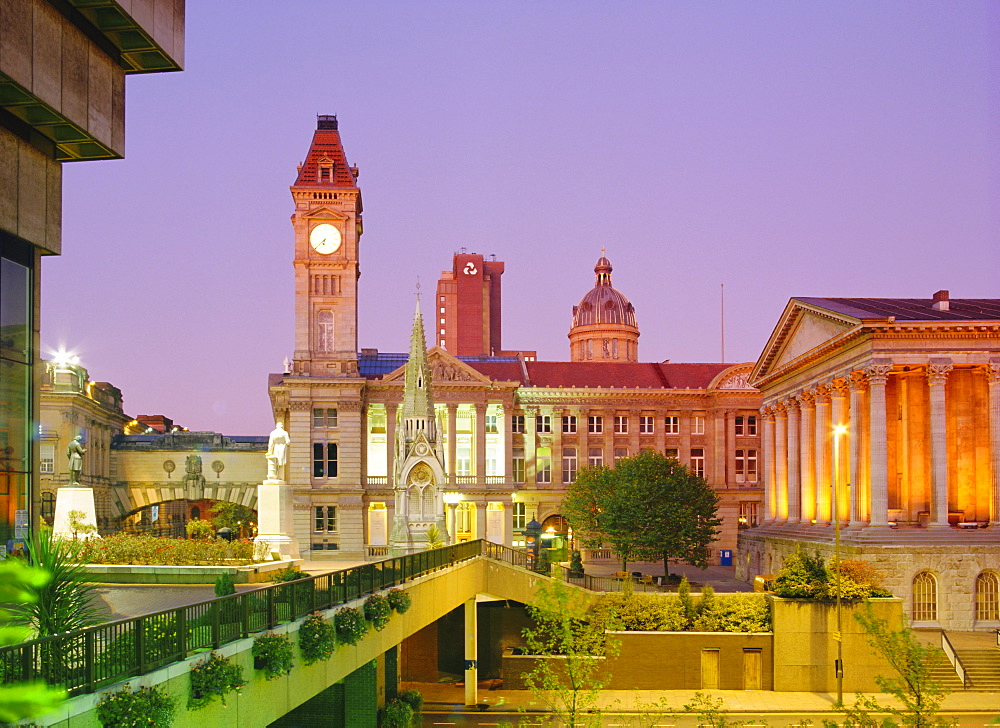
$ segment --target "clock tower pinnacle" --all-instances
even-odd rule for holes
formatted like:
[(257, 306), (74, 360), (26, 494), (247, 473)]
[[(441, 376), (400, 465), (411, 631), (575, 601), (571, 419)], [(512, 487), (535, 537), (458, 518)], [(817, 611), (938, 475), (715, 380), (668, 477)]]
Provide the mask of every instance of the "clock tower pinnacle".
[(354, 377), (358, 376), (357, 357), (357, 281), (360, 276), (359, 259), (359, 243), (362, 232), (362, 197), (357, 183), (358, 168), (348, 164), (341, 140), (336, 116), (320, 115), (306, 159), (298, 168), (297, 178), (290, 188), (295, 207), (291, 220), (294, 232), (295, 303), (295, 346), (291, 374), (330, 377)]

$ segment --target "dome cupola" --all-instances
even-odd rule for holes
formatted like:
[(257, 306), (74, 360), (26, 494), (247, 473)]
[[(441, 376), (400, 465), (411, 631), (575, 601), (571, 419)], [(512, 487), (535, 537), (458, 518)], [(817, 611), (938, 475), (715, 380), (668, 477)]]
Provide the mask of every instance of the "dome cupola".
[(639, 334), (633, 306), (625, 296), (611, 285), (612, 264), (603, 253), (595, 265), (596, 284), (573, 309), (573, 319), (569, 336), (571, 344), (571, 361), (637, 361), (637, 342)]

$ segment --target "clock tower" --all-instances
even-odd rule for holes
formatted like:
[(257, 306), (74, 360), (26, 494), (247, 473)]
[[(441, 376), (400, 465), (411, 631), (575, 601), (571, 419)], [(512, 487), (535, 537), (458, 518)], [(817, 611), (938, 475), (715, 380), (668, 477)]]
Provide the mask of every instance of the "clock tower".
[(320, 115), (306, 159), (298, 168), (298, 175), (291, 189), (295, 209), (291, 219), (294, 231), (295, 305), (295, 345), (292, 374), (325, 377), (354, 377), (358, 376), (357, 357), (357, 283), (359, 276), (359, 243), (362, 232), (362, 198), (357, 182), (358, 168), (349, 166), (340, 138), (336, 116)]

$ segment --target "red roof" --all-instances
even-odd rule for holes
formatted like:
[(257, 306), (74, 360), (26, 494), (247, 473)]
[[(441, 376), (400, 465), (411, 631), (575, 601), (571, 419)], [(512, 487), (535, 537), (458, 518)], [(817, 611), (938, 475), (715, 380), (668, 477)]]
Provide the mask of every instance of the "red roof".
[[(349, 166), (340, 138), (335, 117), (320, 116), (306, 159), (301, 166), (294, 186), (308, 186), (340, 188), (355, 188), (357, 185), (354, 173)], [(333, 180), (324, 179), (320, 182), (318, 173), (322, 159), (333, 165)]]
[(551, 388), (606, 388), (689, 389), (707, 388), (718, 374), (733, 365), (720, 363), (662, 363), (556, 362), (530, 361), (524, 363), (528, 374), (528, 381), (524, 381), (519, 363), (468, 362), (469, 366), (496, 381), (516, 381), (525, 386)]

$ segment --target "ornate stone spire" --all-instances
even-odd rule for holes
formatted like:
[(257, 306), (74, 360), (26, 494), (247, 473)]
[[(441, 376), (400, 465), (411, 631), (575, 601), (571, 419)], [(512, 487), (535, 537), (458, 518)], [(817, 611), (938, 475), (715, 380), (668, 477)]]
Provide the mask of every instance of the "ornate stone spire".
[(425, 336), (418, 294), (412, 330), (408, 362), (406, 367), (403, 400), (398, 412), (409, 440), (416, 430), (424, 430), (429, 440), (434, 441), (434, 407), (431, 375), (431, 371), (427, 360)]

